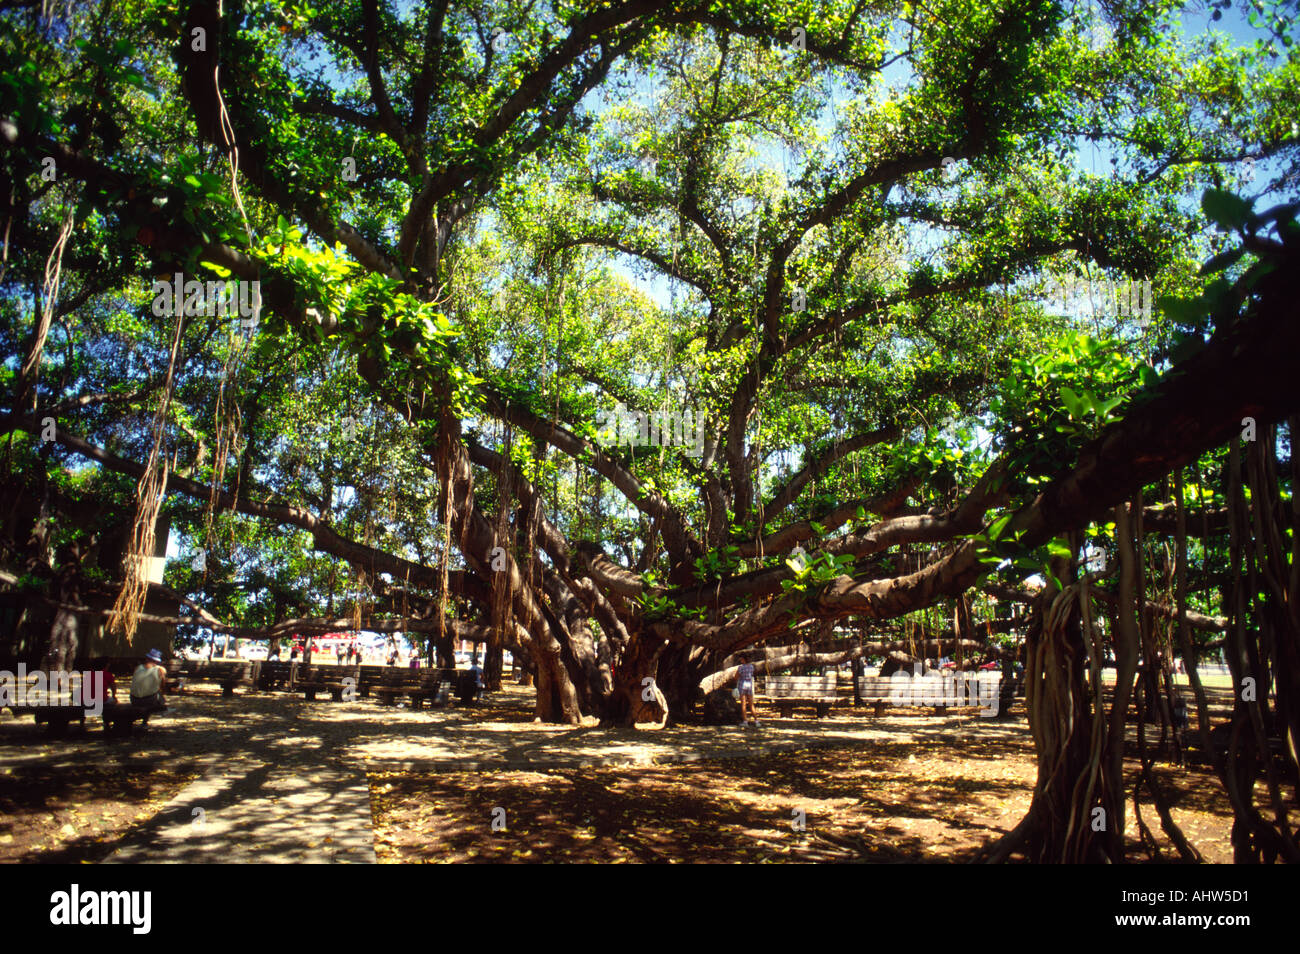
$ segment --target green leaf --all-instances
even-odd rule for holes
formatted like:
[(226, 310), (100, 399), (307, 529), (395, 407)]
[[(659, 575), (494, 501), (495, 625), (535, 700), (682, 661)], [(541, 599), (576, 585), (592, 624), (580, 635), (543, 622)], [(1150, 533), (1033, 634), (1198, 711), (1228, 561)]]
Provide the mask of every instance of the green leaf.
[(1060, 581), (1055, 576), (1050, 569), (1050, 567), (1045, 564), (1040, 571), (1046, 580), (1047, 580), (1058, 590), (1063, 590), (1064, 588)]
[(1072, 549), (1062, 539), (1058, 538), (1051, 541), (1047, 544), (1047, 550), (1052, 557), (1061, 558), (1070, 558), (1074, 555)]
[(1097, 405), (1096, 409), (1098, 416), (1104, 420), (1108, 418), (1111, 412), (1125, 400), (1125, 396), (1119, 395)]
[(1215, 256), (1205, 263), (1198, 272), (1201, 276), (1212, 274), (1227, 268), (1239, 260), (1246, 251), (1244, 246), (1226, 251)]
[(1173, 318), (1176, 323), (1188, 325), (1197, 325), (1204, 317), (1208, 310), (1206, 303), (1199, 297), (1187, 299), (1179, 298), (1172, 296), (1159, 296), (1157, 300), (1157, 304), (1161, 311)]
[(1080, 418), (1084, 417), (1085, 409), (1085, 404), (1082, 398), (1078, 395), (1069, 387), (1063, 386), (1060, 392), (1062, 398), (1071, 417), (1076, 418)]
[(1227, 229), (1240, 229), (1252, 220), (1253, 216), (1251, 203), (1232, 193), (1218, 189), (1207, 189), (1202, 198), (1202, 208), (1209, 220)]

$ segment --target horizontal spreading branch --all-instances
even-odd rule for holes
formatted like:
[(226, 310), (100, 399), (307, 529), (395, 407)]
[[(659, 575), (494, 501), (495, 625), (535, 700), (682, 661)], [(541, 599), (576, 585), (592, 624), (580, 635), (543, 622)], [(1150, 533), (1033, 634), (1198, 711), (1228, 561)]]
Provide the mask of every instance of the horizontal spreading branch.
[[(957, 638), (949, 636), (912, 641), (902, 640), (866, 642), (834, 650), (821, 650), (800, 646), (792, 652), (771, 656), (753, 663), (755, 673), (774, 673), (797, 666), (835, 666), (854, 659), (877, 656), (900, 657), (899, 661), (909, 662), (919, 657), (912, 655), (918, 651), (928, 659), (958, 651), (974, 653), (995, 658), (1012, 658), (1011, 652), (990, 643), (970, 638)], [(699, 684), (700, 690), (706, 694), (729, 684), (735, 680), (739, 670), (738, 664), (708, 675)]]
[[(1240, 437), (1243, 418), (1254, 418), (1261, 426), (1285, 417), (1300, 407), (1300, 393), (1292, 383), (1300, 377), (1300, 328), (1286, 306), (1300, 297), (1300, 261), (1269, 274), (1260, 284), (1261, 312), (1244, 317), (1223, 316), (1217, 332), (1206, 347), (1174, 367), (1119, 420), (1081, 451), (1073, 468), (1050, 483), (1034, 500), (1013, 512), (1002, 538), (1016, 540), (1022, 549), (1035, 549), (1060, 534), (1087, 526), (1138, 489), (1213, 448)], [(860, 582), (844, 575), (809, 594), (793, 594), (772, 603), (741, 612), (721, 626), (689, 621), (676, 627), (662, 622), (650, 627), (659, 636), (712, 647), (736, 649), (777, 635), (794, 619), (860, 617), (880, 619), (902, 615), (956, 595), (976, 584), (992, 568), (982, 560), (980, 543), (973, 537), (933, 564), (900, 578)]]
[[(242, 488), (238, 496), (224, 490), (218, 492), (215, 503), (223, 509), (265, 519), (281, 525), (295, 526), (311, 532), (315, 549), (341, 558), (374, 574), (386, 572), (397, 578), (435, 589), (440, 588), (440, 577), (436, 568), (425, 566), (345, 537), (317, 515), (298, 507), (252, 500)], [(60, 445), (115, 472), (138, 477), (144, 472), (143, 465), (121, 457), (80, 438), (61, 427), (56, 427), (54, 438)], [(212, 490), (208, 485), (173, 473), (168, 480), (167, 489), (206, 502)], [(43, 428), (38, 420), (29, 416), (0, 412), (0, 431), (11, 426), (38, 435)]]

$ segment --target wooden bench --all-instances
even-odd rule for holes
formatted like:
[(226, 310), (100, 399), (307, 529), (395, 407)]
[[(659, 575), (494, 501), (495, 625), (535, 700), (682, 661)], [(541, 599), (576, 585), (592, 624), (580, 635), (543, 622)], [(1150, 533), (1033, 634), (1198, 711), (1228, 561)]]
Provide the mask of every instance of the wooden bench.
[[(942, 673), (942, 679), (913, 676), (909, 674), (896, 677), (862, 676), (859, 681), (859, 696), (863, 702), (873, 705), (875, 715), (880, 717), (888, 706), (920, 708), (931, 707), (938, 713), (955, 704), (959, 694), (954, 688), (954, 676), (960, 677), (966, 682), (960, 694), (962, 706), (986, 706), (984, 701), (999, 696), (1001, 673), (947, 670)], [(913, 688), (927, 690), (923, 693), (913, 693)]]
[[(183, 661), (179, 659), (171, 659), (164, 663), (166, 674), (166, 691), (171, 694), (180, 694), (185, 690), (188, 680), (184, 668)], [(118, 683), (125, 687), (129, 694), (130, 682), (130, 676), (125, 683)]]
[(481, 679), (481, 672), (477, 680), (470, 670), (457, 670), (452, 673), (452, 686), (460, 703), (467, 704), (477, 701), (483, 691), (483, 687), (478, 684)]
[(21, 691), (26, 704), (6, 703), (6, 707), (11, 709), (16, 717), (32, 713), (36, 725), (45, 724), (47, 736), (61, 736), (71, 722), (78, 722), (84, 731), (86, 712), (91, 711), (85, 707), (81, 693), (83, 689), (79, 671), (73, 671), (66, 674), (67, 682), (57, 689), (51, 688), (55, 673), (44, 672), (46, 688), (36, 692), (32, 678), (36, 673), (29, 673), (27, 683)]
[(834, 671), (818, 676), (770, 675), (766, 677), (762, 699), (777, 708), (783, 718), (789, 718), (797, 707), (815, 708), (818, 719), (825, 716), (838, 700), (838, 674)]
[(217, 670), (207, 677), (221, 685), (223, 697), (232, 697), (236, 686), (253, 686), (252, 667), (250, 663), (223, 663), (213, 665), (221, 665), (221, 669)]
[(81, 706), (68, 703), (61, 704), (42, 702), (31, 705), (17, 706), (9, 706), (16, 717), (31, 713), (37, 726), (45, 723), (47, 735), (58, 736), (64, 733), (68, 724), (75, 721), (79, 722), (84, 731), (86, 709)]
[(292, 685), (293, 691), (304, 691), (307, 701), (314, 701), (317, 692), (324, 691), (329, 692), (333, 701), (342, 701), (348, 688), (357, 689), (359, 681), (358, 667), (354, 666), (321, 666), (299, 667), (294, 674)]
[(443, 675), (442, 671), (437, 669), (395, 670), (378, 684), (371, 687), (374, 694), (379, 697), (381, 705), (390, 707), (396, 705), (398, 699), (404, 696), (409, 697), (412, 708), (419, 709), (427, 699), (432, 703), (437, 698)]
[(257, 689), (264, 691), (271, 691), (288, 688), (293, 672), (293, 667), (298, 664), (280, 661), (263, 661), (258, 668)]
[(442, 671), (435, 669), (418, 670), (419, 678), (417, 682), (407, 693), (413, 708), (420, 709), (426, 700), (430, 702), (431, 708), (437, 699), (442, 680)]
[(891, 694), (896, 691), (896, 687), (890, 678), (879, 676), (868, 676), (864, 675), (859, 678), (859, 697), (864, 703), (872, 705), (874, 715), (879, 718), (892, 703)]
[(143, 727), (147, 725), (150, 716), (167, 710), (130, 703), (117, 703), (106, 700), (102, 715), (105, 733), (111, 735), (118, 736), (131, 734), (134, 722), (139, 721)]
[[(233, 696), (236, 686), (255, 687), (257, 680), (255, 673), (258, 667), (252, 662), (208, 661), (201, 660), (185, 663), (180, 671), (181, 678), (191, 681), (200, 681), (215, 682), (221, 686), (223, 698)], [(175, 691), (170, 672), (164, 691), (169, 693)]]
[(86, 710), (80, 705), (60, 704), (47, 704), (30, 707), (37, 725), (45, 723), (47, 735), (56, 736), (64, 733), (68, 724), (74, 721), (79, 722), (84, 731)]
[(378, 697), (380, 706), (389, 707), (395, 706), (397, 702), (405, 692), (408, 680), (407, 670), (392, 668), (382, 674), (377, 682), (371, 686), (371, 691)]
[(358, 671), (358, 697), (364, 699), (369, 697), (374, 687), (382, 683), (385, 671), (392, 667), (370, 664), (361, 664), (355, 667)]

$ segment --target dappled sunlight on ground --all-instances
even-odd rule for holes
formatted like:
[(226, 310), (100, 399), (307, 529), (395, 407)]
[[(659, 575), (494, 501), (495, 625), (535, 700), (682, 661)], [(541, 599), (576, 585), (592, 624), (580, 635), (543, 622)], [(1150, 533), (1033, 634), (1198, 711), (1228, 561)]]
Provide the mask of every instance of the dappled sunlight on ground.
[[(105, 738), (98, 723), (51, 740), (26, 719), (0, 722), (0, 860), (268, 860), (272, 861), (365, 860), (372, 844), (380, 861), (964, 861), (1016, 825), (1028, 807), (1036, 770), (1033, 747), (1018, 707), (1009, 721), (985, 719), (970, 711), (837, 709), (830, 718), (776, 718), (761, 710), (762, 728), (679, 726), (656, 731), (544, 725), (531, 720), (531, 691), (511, 686), (483, 707), (412, 710), (267, 692), (224, 697), (201, 685), (183, 696), (143, 734), (119, 740)], [(1231, 817), (1221, 787), (1206, 767), (1159, 765), (1155, 771), (1173, 799), (1175, 816), (1209, 860), (1231, 860), (1227, 837)], [(1144, 803), (1144, 818), (1167, 848), (1154, 811)], [(1126, 821), (1137, 845), (1131, 797)]]

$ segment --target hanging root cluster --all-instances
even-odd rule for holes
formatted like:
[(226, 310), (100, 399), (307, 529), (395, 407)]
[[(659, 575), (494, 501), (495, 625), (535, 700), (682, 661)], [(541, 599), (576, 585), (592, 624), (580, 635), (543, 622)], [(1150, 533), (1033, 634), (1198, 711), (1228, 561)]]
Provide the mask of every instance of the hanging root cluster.
[(148, 592), (148, 569), (155, 549), (157, 517), (164, 498), (169, 472), (168, 462), (161, 452), (173, 390), (175, 369), (184, 322), (184, 317), (178, 313), (175, 327), (165, 381), (151, 428), (153, 439), (150, 454), (136, 489), (136, 512), (124, 563), (124, 581), (110, 612), (109, 631), (124, 635), (129, 645), (133, 640)]
[[(241, 437), (243, 422), (241, 409), (234, 397), (236, 379), (247, 350), (247, 340), (241, 335), (232, 333), (229, 349), (222, 371), (214, 412), (214, 426), (216, 441), (212, 479), (203, 518), (205, 550), (211, 552), (214, 541), (214, 520), (225, 479), (227, 463), (232, 454), (237, 457), (242, 452)], [(237, 499), (239, 492), (239, 473), (237, 469), (233, 494)]]

